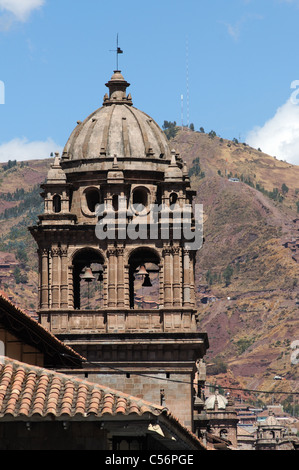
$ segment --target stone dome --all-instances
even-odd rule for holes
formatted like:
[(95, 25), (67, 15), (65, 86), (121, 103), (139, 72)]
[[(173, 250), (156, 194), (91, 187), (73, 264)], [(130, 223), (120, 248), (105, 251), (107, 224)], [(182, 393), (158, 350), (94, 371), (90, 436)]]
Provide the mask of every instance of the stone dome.
[(104, 96), (103, 106), (95, 111), (82, 122), (78, 122), (77, 126), (70, 135), (63, 152), (62, 158), (64, 162), (112, 158), (116, 155), (119, 161), (123, 159), (138, 159), (166, 161), (170, 161), (171, 155), (167, 140), (164, 133), (151, 117), (133, 106), (131, 95), (127, 95), (126, 90), (130, 85), (123, 77), (120, 71), (115, 71), (111, 79), (106, 85), (110, 92)]
[(279, 424), (273, 412), (269, 412), (269, 416), (266, 419), (264, 423), (262, 423), (263, 425), (270, 426), (277, 426)]
[(228, 400), (223, 395), (219, 394), (218, 389), (217, 387), (215, 394), (213, 394), (209, 397), (207, 398), (205, 402), (205, 406), (207, 410), (214, 410), (218, 409), (219, 410), (226, 409), (227, 403), (228, 405)]

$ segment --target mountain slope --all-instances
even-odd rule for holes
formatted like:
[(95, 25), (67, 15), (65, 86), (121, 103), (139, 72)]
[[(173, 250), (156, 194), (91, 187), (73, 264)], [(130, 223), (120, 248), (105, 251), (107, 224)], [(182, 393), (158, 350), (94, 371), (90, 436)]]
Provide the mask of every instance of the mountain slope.
[[(217, 137), (211, 139), (208, 135), (185, 130), (178, 133), (171, 143), (192, 170), (196, 164), (197, 172), (191, 177), (192, 185), (197, 191), (196, 202), (204, 205), (204, 232), (205, 242), (197, 257), (196, 276), (200, 328), (208, 332), (211, 345), (207, 357), (211, 364), (221, 360), (229, 369), (238, 382), (249, 388), (275, 390), (283, 385), (272, 378), (279, 373), (289, 380), (282, 383), (294, 391), (298, 377), (298, 367), (291, 363), (292, 342), (298, 339), (298, 306), (299, 264), (294, 261), (291, 251), (283, 246), (286, 240), (299, 236), (298, 228), (294, 224), (297, 212), (299, 177), (299, 168), (282, 162), (242, 144), (222, 140)], [(273, 188), (278, 188), (279, 197), (273, 199)], [(231, 182), (227, 176), (236, 176), (240, 182)], [(288, 189), (284, 194), (281, 190), (283, 182)]]
[[(297, 208), (299, 188), (299, 167), (283, 162), (241, 143), (228, 141), (202, 133), (180, 130), (170, 143), (187, 163), (190, 170), (192, 187), (197, 191), (196, 203), (203, 204), (205, 243), (197, 255), (196, 272), (196, 284), (200, 329), (208, 333), (210, 345), (207, 356), (209, 374), (218, 373), (217, 380), (220, 385), (240, 385), (246, 388), (272, 390), (298, 391), (298, 366), (291, 361), (292, 345), (298, 337), (299, 264), (293, 259), (291, 251), (283, 245), (286, 241), (299, 236), (294, 220), (298, 215)], [(1, 288), (19, 305), (34, 315), (37, 302), (37, 284), (38, 280), (36, 246), (26, 228), (37, 220), (41, 207), (37, 201), (33, 208), (20, 205), (39, 194), (38, 185), (44, 181), (52, 159), (15, 164), (10, 169), (0, 165), (0, 255), (5, 258), (5, 252), (14, 253), (21, 275), (27, 275), (27, 281), (17, 278), (13, 262), (2, 275)], [(16, 200), (16, 188), (24, 188), (23, 199)], [(21, 207), (21, 211), (15, 216), (8, 210), (13, 207)], [(272, 378), (278, 374), (287, 380), (276, 381)], [(229, 181), (230, 176), (237, 177), (239, 182)], [(208, 375), (211, 381), (215, 380), (215, 375)], [(14, 194), (12, 198), (7, 197), (8, 193)]]
[(52, 159), (45, 160), (33, 160), (29, 162), (20, 162), (12, 161), (0, 165), (0, 258), (1, 262), (0, 279), (0, 290), (22, 309), (34, 316), (37, 308), (38, 276), (38, 263), (36, 251), (37, 247), (27, 227), (36, 223), (38, 214), (42, 212), (43, 203), (40, 194), (40, 184), (44, 182)]

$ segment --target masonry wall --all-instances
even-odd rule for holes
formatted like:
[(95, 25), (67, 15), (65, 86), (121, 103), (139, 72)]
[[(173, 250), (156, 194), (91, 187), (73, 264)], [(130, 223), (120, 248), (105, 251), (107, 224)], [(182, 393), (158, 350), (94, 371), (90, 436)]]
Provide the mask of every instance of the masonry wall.
[(88, 374), (87, 380), (93, 382), (99, 383), (102, 385), (145, 400), (157, 405), (162, 405), (168, 408), (175, 417), (190, 430), (192, 430), (192, 420), (193, 412), (192, 407), (193, 395), (191, 381), (192, 379), (189, 373), (170, 373), (169, 376), (165, 373), (158, 373), (153, 370), (149, 372), (136, 372), (136, 374), (120, 374), (114, 373), (100, 374), (92, 373)]
[(21, 341), (16, 337), (10, 333), (0, 324), (0, 340), (2, 343), (1, 352), (4, 352), (4, 356), (26, 363), (42, 367), (44, 364), (44, 357), (42, 353), (35, 348)]

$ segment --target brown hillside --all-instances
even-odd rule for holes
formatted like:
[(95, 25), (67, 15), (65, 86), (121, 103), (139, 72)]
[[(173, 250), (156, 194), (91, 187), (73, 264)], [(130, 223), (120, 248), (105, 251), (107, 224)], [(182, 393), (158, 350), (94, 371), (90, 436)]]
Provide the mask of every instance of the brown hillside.
[[(210, 137), (206, 134), (184, 130), (179, 132), (171, 144), (181, 155), (191, 170), (195, 159), (199, 158), (200, 168), (205, 175), (192, 176), (191, 183), (198, 192), (196, 202), (203, 204), (205, 242), (197, 257), (196, 280), (200, 329), (208, 332), (210, 344), (207, 357), (208, 364), (217, 364), (220, 360), (227, 368), (227, 373), (210, 376), (211, 381), (217, 380), (222, 385), (239, 385), (254, 389), (295, 391), (298, 386), (298, 366), (292, 364), (290, 359), (292, 341), (298, 339), (298, 265), (292, 257), (291, 251), (283, 246), (284, 241), (299, 235), (293, 221), (297, 214), (299, 179), (299, 167), (287, 164), (246, 145)], [(29, 225), (28, 210), (14, 218), (0, 220), (0, 251), (10, 251), (16, 254), (20, 242), (25, 244), (29, 260), (20, 265), (22, 273), (27, 273), (28, 279), (26, 283), (16, 283), (13, 268), (1, 282), (1, 287), (18, 305), (34, 314), (37, 301), (37, 264), (36, 247), (25, 227)], [(0, 194), (13, 193), (19, 186), (28, 191), (45, 180), (51, 159), (19, 164), (8, 170), (0, 169)], [(0, 200), (0, 214), (8, 207), (21, 202), (11, 202)], [(282, 199), (276, 200), (270, 198), (268, 193), (277, 187)], [(229, 282), (225, 282), (225, 271), (229, 265), (231, 272)], [(277, 374), (284, 376), (285, 380), (279, 383), (272, 378)], [(230, 182), (227, 176), (237, 176), (241, 182)], [(289, 190), (283, 195), (281, 190), (283, 182)], [(208, 366), (208, 371), (217, 372), (217, 367)], [(258, 183), (265, 191), (255, 189)]]
[[(34, 316), (37, 308), (37, 301), (38, 283), (36, 245), (27, 229), (33, 219), (38, 212), (40, 204), (33, 204), (29, 201), (28, 205), (17, 215), (0, 219), (0, 258), (5, 258), (7, 253), (13, 253), (16, 257), (16, 264), (7, 263), (0, 271), (0, 290), (4, 292), (15, 304)], [(7, 194), (15, 195), (13, 194), (22, 188), (27, 195), (35, 189), (36, 196), (35, 201), (42, 201), (38, 196), (40, 192), (39, 185), (44, 182), (51, 163), (52, 159), (44, 160), (33, 160), (29, 162), (20, 162), (9, 165), (6, 163), (0, 164), (0, 215), (3, 215), (6, 209), (16, 208), (22, 204), (25, 200), (7, 200)], [(16, 275), (16, 267), (19, 272), (19, 279)]]
[[(200, 169), (206, 176), (191, 176), (192, 186), (198, 191), (196, 203), (203, 203), (204, 215), (204, 232), (205, 242), (197, 257), (196, 274), (200, 328), (208, 332), (211, 346), (207, 356), (209, 362), (223, 361), (238, 381), (248, 388), (273, 390), (280, 386), (273, 378), (278, 373), (289, 379), (284, 381), (285, 387), (294, 390), (298, 376), (297, 366), (290, 363), (291, 343), (298, 338), (298, 307), (299, 265), (293, 260), (291, 251), (283, 246), (284, 241), (295, 236), (299, 238), (299, 233), (293, 221), (297, 214), (299, 167), (290, 165), (245, 145), (222, 140), (217, 137), (211, 139), (208, 135), (184, 130), (178, 133), (171, 143), (191, 169), (195, 159), (199, 157)], [(264, 192), (255, 189), (256, 182), (270, 192), (284, 183), (288, 189), (280, 202), (272, 199)], [(233, 273), (227, 286), (224, 277), (224, 271), (228, 265)], [(241, 182), (230, 182), (227, 176), (237, 176)]]

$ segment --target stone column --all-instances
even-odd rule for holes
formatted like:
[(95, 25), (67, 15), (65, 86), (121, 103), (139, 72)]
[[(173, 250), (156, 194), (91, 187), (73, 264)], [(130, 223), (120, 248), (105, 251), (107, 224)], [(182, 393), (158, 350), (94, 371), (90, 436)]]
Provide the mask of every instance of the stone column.
[(164, 307), (164, 268), (163, 263), (161, 263), (158, 265), (159, 269), (159, 307), (160, 309)]
[(183, 306), (187, 307), (191, 306), (190, 284), (190, 255), (189, 250), (183, 250), (183, 296), (184, 304)]
[(172, 255), (172, 251), (170, 247), (165, 247), (163, 251), (164, 265), (164, 307), (171, 307), (172, 305)]
[(117, 263), (116, 250), (113, 246), (113, 248), (108, 248), (107, 252), (108, 260), (108, 307), (116, 307), (117, 302), (116, 301), (116, 283)]
[(175, 246), (174, 248), (173, 246), (173, 305), (179, 308), (182, 304), (181, 297), (181, 249), (179, 246)]
[(129, 309), (130, 307), (130, 287), (129, 272), (130, 266), (127, 264), (125, 264), (124, 267), (124, 292), (125, 304), (125, 308)]
[(57, 310), (60, 306), (60, 274), (59, 269), (60, 253), (60, 249), (57, 247), (53, 247), (52, 250), (52, 277), (51, 281), (52, 291), (52, 308)]
[(124, 308), (125, 304), (125, 298), (124, 271), (124, 249), (123, 247), (119, 247), (116, 251), (117, 251), (117, 280), (116, 284), (117, 290), (117, 306), (120, 307)]
[(48, 309), (49, 307), (49, 262), (48, 255), (49, 257), (48, 249), (44, 248), (40, 250), (41, 264), (40, 288), (40, 308), (43, 309)]
[(74, 290), (73, 283), (73, 271), (74, 267), (75, 266), (72, 265), (68, 266), (68, 304), (73, 310), (74, 306), (74, 295), (73, 288)]
[(196, 302), (195, 291), (195, 267), (194, 260), (193, 256), (191, 256), (190, 263), (190, 301), (193, 306), (195, 306)]
[(61, 256), (61, 276), (60, 297), (60, 307), (63, 308), (68, 308), (68, 260), (67, 258), (68, 250), (66, 246), (62, 247), (60, 252)]
[(102, 292), (103, 300), (103, 307), (106, 308), (107, 308), (108, 304), (108, 272), (107, 264), (105, 264), (101, 267), (103, 267), (103, 288)]
[(69, 198), (67, 193), (65, 190), (62, 192), (61, 203), (61, 210), (64, 214), (65, 213), (69, 212)]

